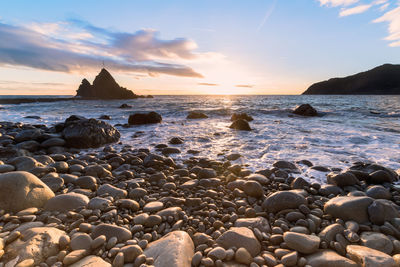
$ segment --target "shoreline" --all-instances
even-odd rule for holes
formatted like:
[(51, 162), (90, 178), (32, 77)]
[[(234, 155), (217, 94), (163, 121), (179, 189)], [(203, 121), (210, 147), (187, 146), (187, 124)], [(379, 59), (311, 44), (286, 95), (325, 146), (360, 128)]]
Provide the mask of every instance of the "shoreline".
[[(367, 260), (383, 266), (396, 266), (400, 261), (400, 220), (399, 216), (400, 188), (393, 183), (400, 177), (394, 171), (375, 164), (357, 164), (328, 176), (328, 184), (309, 183), (301, 177), (292, 177), (298, 170), (298, 163), (279, 160), (269, 168), (253, 173), (227, 159), (222, 161), (192, 157), (179, 164), (169, 156), (121, 144), (100, 145), (100, 152), (93, 152), (64, 146), (70, 141), (53, 128), (12, 123), (1, 123), (0, 178), (0, 263), (11, 262), (45, 266), (80, 266), (91, 262), (92, 266), (160, 266), (160, 261), (175, 266), (245, 266), (326, 266), (334, 263), (341, 266), (355, 266)], [(41, 188), (31, 200), (32, 194), (24, 195), (34, 188)], [(75, 125), (74, 119), (69, 118), (70, 127)], [(11, 181), (26, 181), (17, 186)], [(44, 243), (30, 242), (36, 238)], [(25, 154), (21, 149), (34, 151)], [(39, 252), (32, 255), (32, 248)], [(44, 254), (45, 248), (52, 252)], [(107, 125), (99, 124), (106, 130)], [(311, 164), (303, 160), (302, 164)]]

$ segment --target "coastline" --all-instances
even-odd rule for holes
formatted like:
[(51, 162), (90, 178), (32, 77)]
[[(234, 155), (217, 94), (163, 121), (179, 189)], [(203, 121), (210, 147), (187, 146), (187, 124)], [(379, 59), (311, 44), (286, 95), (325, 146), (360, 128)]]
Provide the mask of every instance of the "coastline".
[[(396, 266), (400, 256), (400, 223), (398, 207), (400, 203), (400, 188), (392, 182), (398, 181), (398, 174), (387, 168), (374, 164), (355, 164), (346, 170), (337, 170), (328, 177), (328, 184), (309, 183), (302, 178), (293, 176), (298, 170), (298, 164), (312, 164), (308, 162), (290, 162), (279, 160), (269, 168), (253, 173), (241, 165), (232, 164), (233, 156), (222, 161), (193, 157), (181, 163), (166, 155), (138, 147), (106, 145), (97, 152), (65, 147), (68, 141), (51, 127), (2, 123), (1, 153), (0, 178), (0, 186), (7, 179), (29, 181), (34, 184), (45, 184), (35, 201), (29, 201), (29, 197), (21, 198), (20, 191), (25, 187), (0, 187), (0, 191), (7, 188), (8, 192), (1, 192), (0, 242), (7, 244), (0, 249), (3, 263), (9, 262), (17, 255), (23, 255), (20, 260), (35, 264), (45, 262), (47, 266), (80, 265), (90, 262), (95, 266), (123, 266), (125, 262), (133, 266), (155, 265), (158, 260), (178, 266), (232, 266), (274, 266), (281, 264), (288, 266), (324, 266), (335, 263), (341, 266), (356, 266), (367, 259), (383, 266)], [(54, 237), (39, 245), (39, 254), (31, 255), (27, 244), (18, 240), (24, 236), (43, 239), (48, 232)], [(51, 248), (51, 256), (43, 253), (45, 247)], [(171, 249), (180, 253), (161, 253)], [(14, 195), (12, 201), (3, 195)]]

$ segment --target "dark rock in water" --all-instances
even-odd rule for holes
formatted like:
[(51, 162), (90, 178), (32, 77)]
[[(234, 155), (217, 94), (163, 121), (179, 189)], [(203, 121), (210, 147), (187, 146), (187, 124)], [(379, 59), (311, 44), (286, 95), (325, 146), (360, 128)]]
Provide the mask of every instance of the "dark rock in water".
[(181, 144), (185, 141), (181, 138), (179, 137), (174, 137), (170, 139), (169, 142), (171, 144), (176, 144), (174, 145), (178, 144)]
[(65, 122), (66, 123), (73, 121), (81, 120), (85, 120), (86, 118), (82, 116), (78, 115), (72, 115), (66, 119)]
[(187, 116), (187, 119), (204, 119), (209, 117), (205, 114), (201, 112), (192, 111), (191, 110)]
[(241, 119), (251, 122), (249, 121), (253, 121), (253, 117), (249, 115), (246, 113), (234, 113), (231, 117), (231, 121), (235, 121)]
[(251, 131), (251, 129), (248, 122), (246, 120), (241, 119), (234, 121), (229, 127), (229, 128), (238, 130)]
[(101, 115), (99, 118), (99, 119), (104, 120), (111, 120), (111, 117), (108, 115)]
[(334, 173), (329, 173), (327, 176), (327, 181), (330, 185), (331, 184), (341, 187), (348, 186), (356, 185), (354, 184), (359, 184), (359, 181), (355, 175), (350, 172), (346, 172), (344, 173), (338, 173), (340, 174)]
[(315, 108), (314, 108), (309, 104), (303, 104), (295, 108), (295, 110), (293, 112), (294, 114), (304, 116), (317, 116), (318, 114)]
[(131, 125), (152, 124), (155, 123), (161, 123), (162, 119), (161, 115), (155, 112), (150, 112), (148, 113), (137, 113), (129, 116), (128, 123)]
[(146, 98), (153, 98), (155, 97), (151, 95), (147, 95)]
[(134, 99), (139, 97), (133, 93), (133, 92), (125, 88), (118, 85), (118, 84), (107, 70), (103, 68), (99, 74), (96, 76), (92, 86), (87, 79), (83, 79), (81, 85), (80, 85), (76, 95), (84, 98), (103, 99)]
[(369, 183), (380, 184), (386, 182), (392, 182), (390, 183), (397, 181), (399, 178), (398, 174), (394, 171), (393, 170), (377, 164), (362, 163), (358, 163), (350, 167), (349, 171), (356, 175), (362, 177), (364, 181), (365, 180)]
[(125, 103), (120, 106), (119, 107), (119, 108), (124, 109), (128, 108), (132, 108), (132, 106)]
[(177, 148), (170, 147), (166, 147), (162, 149), (162, 154), (166, 155), (173, 154), (177, 154), (182, 152)]
[(334, 95), (338, 94), (347, 95), (396, 95), (400, 94), (400, 65), (384, 64), (371, 70), (342, 78), (333, 78), (326, 81), (316, 83), (310, 86), (303, 94), (310, 95), (320, 94), (325, 95)]
[(296, 170), (298, 169), (296, 165), (294, 163), (282, 160), (280, 160), (275, 162), (274, 161), (273, 166), (279, 169), (285, 169)]
[(77, 120), (66, 123), (64, 128), (62, 132), (64, 139), (66, 140), (67, 146), (77, 148), (96, 148), (102, 146), (106, 144), (113, 143), (118, 141), (120, 137), (119, 131), (109, 124), (105, 122), (94, 119), (85, 119), (83, 120)]
[(42, 118), (40, 116), (30, 115), (29, 116), (25, 116), (24, 118), (31, 119), (35, 119), (39, 120)]

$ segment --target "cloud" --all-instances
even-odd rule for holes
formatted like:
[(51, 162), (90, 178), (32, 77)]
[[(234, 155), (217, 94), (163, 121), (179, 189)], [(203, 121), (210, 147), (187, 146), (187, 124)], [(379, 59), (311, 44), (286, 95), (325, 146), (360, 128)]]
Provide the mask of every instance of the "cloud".
[(388, 25), (388, 29), (389, 35), (384, 39), (390, 41), (389, 45), (393, 47), (400, 46), (400, 1), (397, 5), (397, 7), (385, 13), (380, 17), (374, 20), (375, 23), (387, 22), (389, 26)]
[(319, 0), (320, 4), (326, 6), (334, 7), (341, 6), (348, 6), (354, 4), (358, 2), (358, 0)]
[(198, 85), (205, 86), (219, 86), (219, 84), (211, 83), (198, 83)]
[(363, 13), (367, 11), (368, 9), (372, 7), (372, 4), (367, 4), (365, 5), (360, 5), (350, 8), (342, 9), (339, 14), (340, 17), (342, 17), (357, 14)]
[(142, 30), (132, 33), (112, 31), (94, 26), (85, 22), (76, 20), (57, 23), (34, 23), (23, 26), (18, 26), (0, 23), (0, 65), (7, 66), (22, 66), (39, 69), (63, 72), (79, 72), (83, 70), (98, 70), (103, 60), (107, 67), (116, 70), (132, 73), (144, 73), (152, 77), (163, 74), (186, 77), (204, 77), (190, 67), (178, 62), (191, 62), (204, 55), (193, 51), (198, 47), (193, 41), (183, 38), (178, 38), (171, 40), (163, 40), (158, 37), (159, 33), (154, 30)]
[(240, 84), (239, 85), (235, 85), (235, 87), (244, 88), (253, 88), (254, 86), (254, 85)]

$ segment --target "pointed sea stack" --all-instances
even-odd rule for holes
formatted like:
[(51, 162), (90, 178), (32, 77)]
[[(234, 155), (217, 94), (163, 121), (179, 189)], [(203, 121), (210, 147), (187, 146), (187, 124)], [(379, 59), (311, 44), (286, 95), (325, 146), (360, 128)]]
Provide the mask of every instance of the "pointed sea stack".
[(77, 95), (76, 96), (84, 98), (97, 99), (134, 99), (139, 97), (131, 91), (119, 85), (108, 71), (104, 67), (96, 77), (92, 86), (87, 79), (83, 79), (82, 82), (77, 91)]

